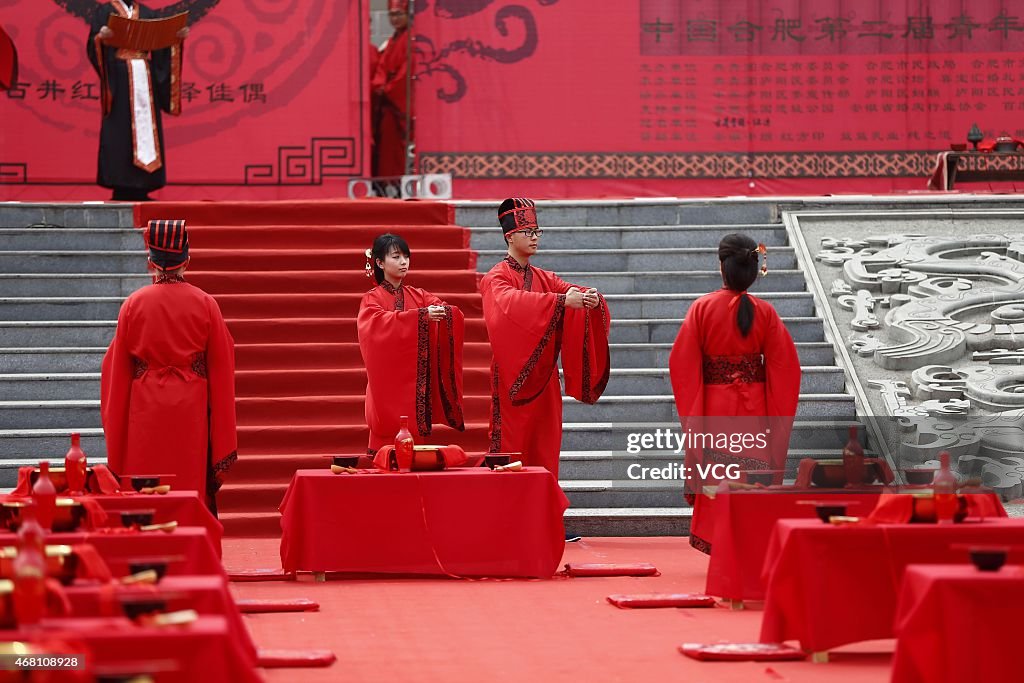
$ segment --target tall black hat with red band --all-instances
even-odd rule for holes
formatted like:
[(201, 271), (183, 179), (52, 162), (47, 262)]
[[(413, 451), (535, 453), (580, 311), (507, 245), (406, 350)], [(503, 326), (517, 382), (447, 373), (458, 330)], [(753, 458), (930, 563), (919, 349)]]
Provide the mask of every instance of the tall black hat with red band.
[(500, 226), (505, 234), (515, 230), (538, 228), (535, 203), (532, 199), (520, 198), (509, 198), (502, 202), (498, 210), (498, 218)]
[(177, 268), (187, 261), (189, 256), (189, 246), (187, 233), (184, 220), (150, 220), (144, 235), (146, 244), (149, 250), (149, 258), (155, 267), (161, 270), (167, 270)]

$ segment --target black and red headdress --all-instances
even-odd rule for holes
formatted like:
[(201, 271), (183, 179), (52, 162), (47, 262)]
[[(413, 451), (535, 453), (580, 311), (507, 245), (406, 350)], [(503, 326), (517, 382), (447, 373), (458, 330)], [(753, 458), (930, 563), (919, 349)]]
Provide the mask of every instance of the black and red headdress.
[(158, 270), (171, 270), (180, 266), (189, 259), (189, 242), (184, 220), (150, 220), (144, 235), (146, 245), (149, 250), (149, 260)]
[(510, 198), (503, 201), (498, 210), (498, 220), (504, 234), (520, 230), (532, 230), (538, 228), (535, 201), (525, 198)]

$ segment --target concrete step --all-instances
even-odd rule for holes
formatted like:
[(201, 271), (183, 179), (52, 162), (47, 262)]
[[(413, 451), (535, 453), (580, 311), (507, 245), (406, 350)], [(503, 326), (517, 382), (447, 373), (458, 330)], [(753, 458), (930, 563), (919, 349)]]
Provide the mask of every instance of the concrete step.
[[(726, 228), (720, 225), (706, 225), (684, 226), (672, 225), (620, 226), (591, 226), (587, 227), (555, 226), (548, 227), (542, 224), (544, 232), (541, 238), (541, 250), (554, 249), (594, 248), (609, 249), (632, 249), (648, 247), (680, 248), (685, 247), (716, 247), (723, 236), (731, 232), (739, 232), (747, 235), (756, 242), (765, 243), (769, 248), (787, 245), (787, 234), (783, 224), (757, 224), (731, 225)], [(501, 247), (504, 243), (503, 235), (495, 220), (493, 226), (471, 229), (471, 247), (477, 250), (489, 250)]]
[(100, 391), (100, 373), (17, 373), (0, 375), (0, 396), (6, 401), (41, 401), (58, 399), (65, 400), (89, 400), (98, 398)]
[(64, 250), (68, 251), (119, 250), (139, 250), (144, 244), (142, 231), (132, 228), (124, 229), (116, 228), (30, 228), (26, 229), (0, 228), (0, 251)]
[(0, 337), (5, 345), (26, 348), (72, 347), (87, 346), (106, 348), (112, 339), (116, 325), (116, 319), (99, 321), (0, 321)]
[(100, 401), (95, 399), (64, 400), (0, 400), (0, 429), (42, 429), (55, 428), (63, 424), (76, 424), (84, 427), (95, 428), (102, 427), (100, 412)]
[(99, 228), (131, 228), (134, 224), (134, 212), (131, 204), (117, 203), (106, 205), (74, 203), (62, 204), (29, 203), (17, 202), (0, 202), (0, 228), (25, 228), (31, 226), (38, 226), (44, 229), (58, 227), (76, 228), (80, 227)]
[[(674, 343), (683, 319), (657, 319), (615, 320), (614, 314), (609, 339), (610, 343)], [(824, 341), (823, 321), (816, 317), (784, 317), (783, 321), (795, 342), (817, 342)]]
[(0, 292), (9, 297), (27, 297), (31, 296), (50, 297), (66, 296), (70, 291), (79, 296), (118, 296), (122, 298), (153, 281), (144, 269), (134, 274), (118, 273), (0, 273)]
[(0, 298), (0, 320), (28, 321), (33, 320), (78, 320), (83, 321), (117, 319), (123, 297), (111, 297), (14, 297)]
[(81, 433), (81, 446), (91, 461), (98, 458), (105, 462), (106, 455), (105, 444), (102, 429), (97, 427), (84, 427), (72, 423), (65, 427), (37, 429), (0, 429), (0, 461), (20, 458), (62, 460), (70, 445), (70, 433)]
[[(627, 251), (608, 249), (589, 249), (541, 250), (530, 261), (538, 267), (560, 273), (564, 271), (624, 271), (640, 272), (694, 270), (705, 270), (718, 266), (717, 248), (694, 248), (632, 249)], [(793, 247), (774, 248), (770, 253), (770, 267), (786, 270), (797, 269)], [(485, 273), (495, 264), (506, 257), (507, 249), (478, 251), (477, 271)]]
[[(563, 422), (562, 449), (568, 451), (624, 451), (631, 434), (654, 433), (656, 429), (670, 430), (674, 433), (679, 433), (680, 427), (678, 420), (661, 422)], [(812, 419), (798, 419), (794, 422), (790, 442), (790, 449), (814, 449), (833, 453), (840, 452), (848, 439), (848, 426), (858, 425), (861, 442), (864, 443), (864, 426), (855, 420), (847, 419), (824, 420)]]
[(692, 515), (692, 507), (670, 507), (658, 508), (642, 507), (602, 508), (570, 507), (564, 514), (564, 525), (567, 533), (584, 537), (624, 537), (685, 536), (689, 535)]
[[(589, 201), (557, 202), (537, 201), (538, 222), (542, 228), (557, 226), (583, 227), (588, 226), (618, 226), (645, 225), (650, 226), (723, 225), (727, 231), (735, 225), (772, 223), (775, 219), (773, 208), (778, 202), (773, 200), (758, 201), (702, 200), (681, 201), (673, 199), (639, 199), (618, 201), (601, 200)], [(469, 202), (465, 201), (456, 204), (455, 223), (469, 227), (497, 227), (497, 211), (500, 201)]]
[(106, 347), (36, 348), (24, 348), (9, 347), (0, 349), (0, 374), (25, 373), (52, 373), (99, 372)]
[[(671, 395), (673, 390), (667, 365), (655, 368), (616, 368), (613, 355), (609, 380), (603, 396), (624, 396), (637, 397), (657, 395)], [(835, 366), (810, 366), (802, 368), (801, 393), (818, 394), (843, 393), (845, 389), (845, 378), (843, 370)]]
[[(612, 368), (667, 368), (669, 355), (672, 347), (671, 343), (652, 344), (648, 343), (619, 343), (610, 345), (611, 361)], [(808, 366), (816, 366), (835, 365), (834, 349), (830, 342), (795, 342), (801, 365)]]
[[(563, 398), (563, 419), (568, 422), (615, 422), (633, 420), (638, 416), (651, 421), (679, 420), (672, 394), (662, 395), (648, 395), (626, 396), (606, 395), (593, 405), (584, 404), (568, 397)], [(843, 393), (801, 393), (796, 415), (804, 418), (833, 419), (853, 419), (856, 415), (856, 404), (853, 396)]]
[[(558, 272), (560, 278), (571, 283), (585, 283), (605, 294), (628, 294), (683, 293), (704, 294), (716, 290), (722, 286), (721, 272), (717, 270), (663, 271), (638, 273), (632, 272)], [(806, 290), (806, 282), (803, 272), (799, 270), (776, 270), (772, 269), (767, 277), (759, 278), (749, 290), (753, 294), (761, 296), (763, 291), (786, 292), (801, 292)]]
[(146, 260), (147, 256), (145, 251), (97, 250), (61, 251), (25, 250), (21, 251), (0, 251), (0, 272), (13, 273), (79, 273), (88, 263), (88, 270), (94, 273), (146, 273)]
[[(683, 317), (694, 302), (705, 294), (648, 294), (609, 294), (605, 296), (613, 319), (645, 319)], [(813, 294), (806, 292), (789, 292), (767, 291), (757, 295), (772, 305), (781, 316), (804, 317), (815, 315)], [(0, 316), (4, 315), (2, 298), (0, 300)], [(25, 319), (16, 317), (13, 313), (10, 319)], [(23, 313), (25, 309), (19, 309), (18, 313)]]

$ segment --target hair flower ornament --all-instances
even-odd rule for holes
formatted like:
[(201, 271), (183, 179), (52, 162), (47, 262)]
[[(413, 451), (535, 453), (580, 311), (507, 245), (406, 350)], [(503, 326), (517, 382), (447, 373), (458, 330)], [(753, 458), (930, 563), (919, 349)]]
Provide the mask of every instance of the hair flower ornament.
[(763, 263), (761, 267), (760, 272), (762, 276), (767, 275), (768, 271), (767, 258), (767, 253), (768, 251), (766, 245), (763, 243), (758, 243), (757, 251), (763, 258)]

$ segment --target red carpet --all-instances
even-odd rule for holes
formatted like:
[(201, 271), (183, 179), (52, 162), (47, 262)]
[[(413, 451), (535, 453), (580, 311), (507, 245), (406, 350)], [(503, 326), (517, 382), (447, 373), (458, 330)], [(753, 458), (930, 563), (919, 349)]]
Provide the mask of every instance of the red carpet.
[[(298, 581), (232, 584), (232, 592), (239, 598), (284, 599), (308, 598), (321, 604), (318, 612), (246, 615), (245, 620), (259, 648), (324, 649), (334, 652), (338, 662), (324, 669), (263, 670), (267, 683), (301, 680), (305, 683), (344, 681), (492, 682), (643, 682), (682, 681), (729, 683), (783, 682), (804, 683), (881, 683), (889, 680), (893, 642), (879, 641), (842, 648), (831, 655), (831, 662), (739, 663), (700, 662), (681, 656), (676, 647), (683, 642), (756, 641), (762, 614), (759, 606), (737, 612), (724, 608), (622, 610), (605, 601), (610, 594), (702, 592), (707, 558), (689, 547), (685, 538), (588, 538), (580, 543), (567, 545), (563, 563), (652, 563), (661, 571), (659, 577), (559, 578), (544, 581), (510, 580), (381, 579), (314, 582), (309, 574), (300, 575)], [(278, 558), (278, 543), (269, 539), (227, 539), (224, 545), (224, 564), (229, 567), (264, 566)]]
[(277, 508), (295, 469), (328, 466), (327, 455), (365, 453), (368, 435), (362, 412), (366, 379), (358, 346), (355, 321), (361, 296), (373, 285), (364, 275), (365, 251), (381, 232), (399, 233), (410, 245), (412, 254), (409, 284), (425, 288), (462, 309), (466, 316), (464, 376), (466, 434), (435, 427), (436, 443), (457, 443), (470, 450), (485, 450), (489, 402), (489, 352), (477, 288), (476, 253), (469, 249), (469, 231), (452, 224), (454, 210), (444, 203), (363, 200), (353, 201), (269, 202), (165, 202), (136, 205), (137, 226), (151, 219), (186, 219), (190, 236), (192, 257), (187, 279), (216, 297), (236, 342), (236, 381), (239, 458), (217, 500), (227, 536), (280, 536)]

